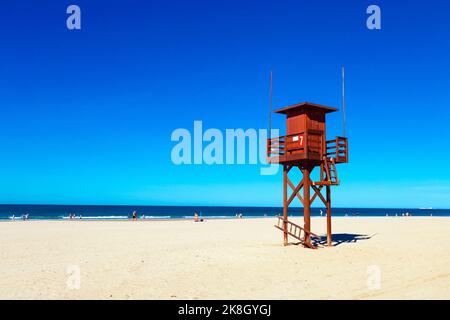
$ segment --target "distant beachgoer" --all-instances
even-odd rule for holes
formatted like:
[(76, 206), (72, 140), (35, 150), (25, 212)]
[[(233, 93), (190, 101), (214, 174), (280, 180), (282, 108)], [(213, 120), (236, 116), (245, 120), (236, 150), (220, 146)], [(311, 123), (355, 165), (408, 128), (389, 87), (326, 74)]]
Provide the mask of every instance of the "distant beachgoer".
[(194, 214), (194, 222), (203, 222), (204, 220), (204, 219), (200, 217), (200, 216), (196, 211)]
[(13, 214), (11, 218), (13, 219), (11, 220), (15, 220), (15, 214)]
[(82, 214), (80, 214), (79, 219), (82, 219)]
[(133, 211), (132, 215), (132, 219), (135, 220), (137, 219), (137, 215), (136, 211)]
[(320, 210), (320, 216), (323, 216), (323, 212), (324, 211)]

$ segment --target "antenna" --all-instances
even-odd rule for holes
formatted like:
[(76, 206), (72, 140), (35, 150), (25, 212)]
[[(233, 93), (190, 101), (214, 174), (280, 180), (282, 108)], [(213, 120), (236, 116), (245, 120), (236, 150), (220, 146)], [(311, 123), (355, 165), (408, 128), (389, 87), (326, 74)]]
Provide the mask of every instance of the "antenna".
[(272, 70), (270, 70), (270, 89), (269, 102), (269, 106), (268, 123), (268, 134), (269, 140), (271, 137), (271, 125), (272, 107)]
[(344, 65), (342, 65), (342, 102), (343, 128), (343, 137), (346, 137), (346, 117), (345, 98), (345, 72)]

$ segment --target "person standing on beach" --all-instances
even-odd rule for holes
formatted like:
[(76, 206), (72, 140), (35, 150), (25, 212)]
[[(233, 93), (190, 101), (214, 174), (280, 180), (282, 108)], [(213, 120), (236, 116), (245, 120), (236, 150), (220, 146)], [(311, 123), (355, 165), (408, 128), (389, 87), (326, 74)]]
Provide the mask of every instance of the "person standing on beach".
[(132, 215), (132, 219), (135, 220), (137, 219), (137, 215), (136, 211), (133, 211)]

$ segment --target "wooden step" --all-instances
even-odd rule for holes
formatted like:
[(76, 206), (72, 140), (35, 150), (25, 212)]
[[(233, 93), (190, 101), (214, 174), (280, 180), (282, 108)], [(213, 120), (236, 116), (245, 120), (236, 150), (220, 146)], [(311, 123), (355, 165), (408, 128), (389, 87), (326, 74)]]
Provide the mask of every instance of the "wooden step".
[(316, 182), (311, 183), (316, 186), (338, 186), (339, 184), (339, 182), (335, 181), (320, 181)]

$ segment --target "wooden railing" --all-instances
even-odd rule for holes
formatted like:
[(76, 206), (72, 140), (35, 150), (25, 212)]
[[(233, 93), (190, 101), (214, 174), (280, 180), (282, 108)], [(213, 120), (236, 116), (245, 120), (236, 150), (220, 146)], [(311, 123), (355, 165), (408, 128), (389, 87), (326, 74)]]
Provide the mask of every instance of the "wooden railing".
[(348, 139), (343, 137), (337, 137), (333, 140), (327, 140), (326, 144), (327, 148), (326, 153), (327, 158), (334, 158), (336, 163), (348, 163)]
[(299, 132), (299, 133), (282, 136), (276, 138), (272, 138), (267, 140), (267, 155), (268, 157), (285, 155), (289, 152), (305, 150), (304, 146), (306, 145), (306, 137), (305, 132)]
[[(306, 132), (301, 132), (297, 133), (270, 139), (267, 140), (267, 158), (275, 157), (279, 157), (295, 153), (304, 155), (304, 159), (308, 159), (308, 151), (312, 157), (313, 153), (321, 159), (324, 156), (335, 159), (335, 163), (348, 163), (348, 142), (347, 138), (341, 137), (337, 137), (333, 140), (326, 141), (325, 150), (322, 150), (321, 143), (318, 144), (318, 141), (321, 141), (321, 131), (309, 130)], [(312, 139), (316, 137), (314, 142)]]

